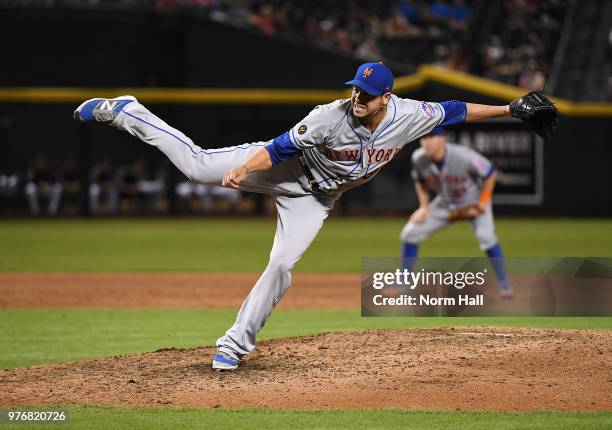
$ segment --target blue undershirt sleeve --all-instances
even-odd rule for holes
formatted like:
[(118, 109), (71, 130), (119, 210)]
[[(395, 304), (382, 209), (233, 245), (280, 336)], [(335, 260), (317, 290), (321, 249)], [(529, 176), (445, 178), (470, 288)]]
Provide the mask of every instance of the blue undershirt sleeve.
[(447, 101), (439, 103), (444, 110), (445, 116), (442, 122), (437, 126), (449, 126), (455, 124), (464, 122), (467, 114), (467, 108), (466, 103), (458, 101), (452, 100), (454, 101)]
[(489, 169), (485, 175), (482, 179), (485, 180), (489, 178), (495, 171), (496, 170), (494, 165), (492, 163)]
[(267, 144), (263, 147), (268, 151), (273, 165), (275, 165), (291, 157), (296, 154), (300, 150), (294, 144), (291, 140), (289, 132), (285, 132), (270, 143)]

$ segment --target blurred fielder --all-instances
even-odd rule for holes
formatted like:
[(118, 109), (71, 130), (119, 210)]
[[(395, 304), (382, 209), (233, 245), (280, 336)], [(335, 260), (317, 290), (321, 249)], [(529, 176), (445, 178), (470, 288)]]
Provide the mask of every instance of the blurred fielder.
[[(420, 139), (421, 147), (412, 154), (412, 174), (419, 203), (419, 207), (412, 215), (400, 234), (402, 242), (402, 259), (404, 268), (411, 270), (418, 254), (418, 246), (421, 241), (455, 221), (462, 220), (469, 221), (482, 251), (486, 252), (497, 276), (501, 297), (508, 299), (513, 297), (507, 278), (502, 250), (495, 233), (491, 201), (497, 173), (492, 163), (480, 154), (470, 148), (447, 142), (444, 127), (436, 127)], [(430, 202), (430, 192), (437, 195)]]
[[(274, 196), (278, 212), (277, 227), (268, 265), (242, 305), (235, 322), (217, 342), (218, 351), (211, 366), (217, 370), (232, 370), (238, 368), (241, 358), (255, 348), (257, 334), (276, 305), (290, 286), (292, 269), (317, 235), (334, 204), (344, 191), (363, 184), (370, 180), (408, 143), (431, 131), (435, 127), (476, 120), (514, 115), (528, 122), (544, 123), (547, 136), (554, 128), (556, 110), (550, 101), (542, 97), (535, 102), (530, 94), (506, 106), (477, 105), (455, 101), (432, 103), (400, 98), (392, 94), (394, 79), (390, 70), (383, 63), (366, 63), (359, 67), (354, 78), (345, 84), (352, 86), (352, 97), (316, 107), (310, 114), (288, 131), (272, 140), (218, 149), (205, 149), (195, 144), (191, 139), (156, 116), (131, 96), (123, 96), (113, 99), (91, 99), (84, 102), (74, 112), (75, 119), (87, 122), (102, 122), (129, 133), (146, 143), (159, 149), (190, 179), (203, 184), (221, 185), (246, 191), (265, 193)], [(539, 106), (549, 105), (555, 114), (543, 117)]]

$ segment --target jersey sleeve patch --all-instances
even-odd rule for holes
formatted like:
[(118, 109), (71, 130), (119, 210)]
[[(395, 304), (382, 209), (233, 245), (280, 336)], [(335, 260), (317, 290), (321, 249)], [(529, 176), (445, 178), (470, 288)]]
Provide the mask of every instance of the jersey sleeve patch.
[(304, 149), (313, 147), (323, 143), (327, 135), (330, 121), (323, 109), (319, 108), (320, 109), (314, 109), (301, 121), (290, 130), (290, 138), (294, 145), (300, 149)]
[(493, 172), (494, 168), (493, 164), (487, 159), (479, 154), (473, 156), (471, 161), (472, 167), (477, 175), (481, 178), (484, 179), (488, 178)]
[(421, 109), (424, 113), (426, 117), (430, 119), (434, 117), (436, 112), (436, 108), (433, 103), (427, 102), (421, 102), (420, 105)]

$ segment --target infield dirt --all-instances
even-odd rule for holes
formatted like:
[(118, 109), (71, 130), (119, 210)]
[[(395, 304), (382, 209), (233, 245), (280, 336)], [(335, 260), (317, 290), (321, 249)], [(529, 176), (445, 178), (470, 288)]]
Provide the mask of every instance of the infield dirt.
[[(259, 273), (219, 273), (139, 272), (117, 273), (93, 272), (4, 272), (0, 274), (0, 308), (208, 308), (238, 309), (260, 275)], [(293, 285), (279, 304), (279, 308), (310, 309), (355, 309), (360, 307), (360, 273), (298, 273), (293, 275)]]

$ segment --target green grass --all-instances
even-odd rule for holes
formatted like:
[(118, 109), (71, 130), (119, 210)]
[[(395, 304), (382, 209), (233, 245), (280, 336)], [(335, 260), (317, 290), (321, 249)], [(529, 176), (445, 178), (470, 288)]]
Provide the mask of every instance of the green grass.
[[(507, 413), (448, 411), (419, 411), (395, 409), (349, 410), (288, 410), (236, 409), (231, 410), (179, 408), (128, 408), (85, 406), (71, 406), (60, 408), (40, 407), (40, 410), (66, 410), (70, 413), (68, 425), (58, 425), (58, 428), (85, 429), (127, 428), (134, 430), (145, 429), (172, 429), (193, 428), (216, 429), (270, 429), (378, 429), (397, 428), (430, 430), (436, 428), (478, 430), (503, 429), (608, 429), (612, 423), (612, 414), (608, 412), (549, 412)], [(2, 425), (7, 429), (17, 429), (40, 428), (40, 424), (27, 425)]]
[[(0, 220), (0, 271), (259, 271), (265, 266), (275, 227), (275, 219), (116, 220)], [(212, 344), (233, 321), (237, 310), (52, 310), (0, 309), (0, 369), (115, 355), (132, 354), (170, 347), (187, 348)], [(65, 406), (71, 414), (70, 424), (61, 428), (127, 428), (136, 429), (169, 428), (301, 429), (332, 428), (497, 429), (514, 428), (537, 429), (611, 428), (612, 415), (608, 413), (542, 412), (515, 414), (397, 410), (276, 410), (247, 409), (125, 408), (90, 406)], [(596, 329), (612, 330), (612, 318), (360, 318), (358, 310), (276, 310), (259, 338), (265, 339), (344, 330), (454, 326), (507, 326)], [(612, 256), (612, 220), (558, 219), (499, 219), (496, 230), (508, 256)], [(296, 268), (302, 271), (359, 271), (362, 256), (396, 256), (399, 248), (398, 235), (406, 219), (352, 219), (332, 218)], [(458, 224), (432, 238), (422, 246), (422, 256), (476, 256), (480, 254), (468, 225)], [(7, 429), (44, 428), (40, 425), (3, 425)]]
[[(260, 271), (265, 267), (275, 228), (275, 218), (262, 219), (184, 219), (48, 220), (0, 220), (0, 271)], [(606, 219), (497, 219), (497, 232), (507, 256), (612, 256), (612, 220)], [(396, 256), (399, 251), (398, 235), (406, 220), (399, 218), (348, 219), (333, 217), (325, 223), (320, 235), (295, 268), (299, 271), (359, 271), (361, 256)], [(422, 245), (422, 256), (481, 256), (469, 226), (463, 222), (451, 226)]]
[[(47, 363), (126, 354), (132, 354), (170, 347), (187, 348), (214, 344), (216, 338), (223, 334), (233, 321), (237, 310), (43, 310), (10, 309), (0, 311), (0, 325), (2, 333), (0, 340), (0, 369)], [(612, 330), (612, 318), (579, 318), (506, 317), (472, 318), (466, 317), (446, 318), (361, 318), (358, 310), (276, 310), (258, 338), (265, 339), (304, 335), (332, 331), (360, 330), (374, 328), (403, 328), (453, 326), (500, 326), (599, 329)]]

